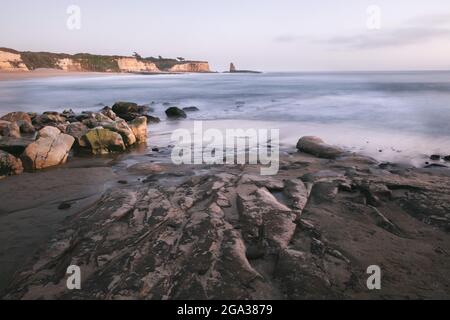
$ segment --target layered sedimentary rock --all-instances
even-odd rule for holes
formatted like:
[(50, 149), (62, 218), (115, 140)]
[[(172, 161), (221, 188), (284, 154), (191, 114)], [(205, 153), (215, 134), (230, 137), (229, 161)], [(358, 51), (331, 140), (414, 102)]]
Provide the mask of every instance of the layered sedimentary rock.
[(10, 52), (4, 51), (0, 51), (0, 70), (3, 71), (28, 71), (28, 69), (21, 59), (21, 55), (17, 53)]
[(122, 72), (160, 72), (160, 71), (154, 63), (143, 61), (139, 61), (135, 58), (129, 57), (126, 57), (122, 58), (118, 58), (117, 61), (119, 68)]
[(79, 71), (85, 71), (82, 66), (80, 62), (74, 61), (73, 59), (67, 58), (63, 58), (65, 59), (60, 59), (57, 61), (57, 65), (59, 68), (60, 69), (66, 71), (74, 71), (72, 72)]
[[(449, 176), (432, 170), (382, 169), (370, 159), (351, 155), (334, 160), (324, 159), (300, 152), (282, 160), (282, 169), (276, 177), (257, 176), (258, 166), (179, 166), (142, 162), (125, 169), (140, 177), (139, 181), (108, 190), (95, 205), (73, 216), (48, 245), (15, 278), (4, 298), (9, 299), (320, 299), (426, 299), (450, 297), (450, 276), (447, 269), (450, 264), (450, 235)], [(79, 265), (82, 276), (82, 290), (68, 290), (66, 284), (68, 277), (65, 271), (69, 265)], [(382, 269), (382, 290), (369, 290), (366, 284), (368, 278), (367, 267), (378, 264)]]
[(209, 62), (187, 62), (185, 63), (181, 63), (174, 66), (169, 69), (170, 72), (210, 72)]

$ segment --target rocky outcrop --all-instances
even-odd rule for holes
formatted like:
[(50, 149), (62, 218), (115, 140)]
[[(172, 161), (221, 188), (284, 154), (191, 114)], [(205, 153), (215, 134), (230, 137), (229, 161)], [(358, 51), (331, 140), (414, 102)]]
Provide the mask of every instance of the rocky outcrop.
[(19, 138), (21, 137), (20, 132), (20, 128), (17, 124), (16, 122), (12, 122), (1, 120), (0, 121), (0, 136), (6, 137)]
[(187, 118), (187, 116), (185, 112), (179, 108), (177, 107), (170, 107), (165, 111), (166, 115), (169, 119), (182, 119)]
[(102, 126), (108, 130), (119, 133), (121, 135), (124, 142), (127, 147), (134, 145), (136, 142), (136, 137), (133, 131), (125, 120), (121, 119), (118, 119), (115, 121)]
[(16, 156), (20, 156), (24, 151), (28, 145), (34, 142), (34, 138), (28, 138), (20, 137), (22, 138), (2, 137), (0, 135), (0, 150), (2, 150), (12, 154)]
[(25, 168), (28, 170), (37, 170), (58, 165), (65, 163), (75, 139), (69, 135), (61, 133), (59, 129), (47, 126), (39, 131), (39, 138), (34, 142), (27, 146), (21, 157)]
[(141, 72), (156, 73), (161, 72), (154, 63), (149, 62), (145, 61), (140, 61), (135, 58), (129, 57), (126, 57), (122, 58), (118, 58), (117, 62), (120, 70), (123, 72)]
[(204, 73), (211, 72), (208, 62), (186, 62), (177, 64), (167, 71), (176, 73), (180, 72), (185, 73)]
[[(136, 164), (129, 168), (134, 176), (147, 175), (146, 180), (110, 189), (90, 208), (72, 217), (34, 261), (17, 274), (4, 299), (286, 299), (444, 299), (450, 297), (448, 267), (450, 260), (449, 176), (409, 169), (388, 172), (371, 163), (352, 158), (326, 161), (301, 153), (281, 158), (284, 168), (277, 176), (265, 177), (254, 175), (258, 170), (253, 166), (201, 167), (157, 165), (148, 161)], [(80, 266), (83, 280), (81, 290), (67, 290), (65, 269), (72, 264)], [(375, 264), (382, 268), (382, 290), (367, 289), (367, 267)], [(370, 203), (375, 196), (380, 202), (377, 208)]]
[(11, 112), (1, 117), (0, 120), (2, 120), (12, 122), (23, 121), (27, 122), (31, 124), (32, 122), (31, 118), (27, 113), (23, 112)]
[(234, 63), (230, 63), (229, 73), (251, 73), (256, 74), (261, 73), (260, 71), (246, 70), (238, 70), (235, 65)]
[(4, 151), (0, 150), (0, 177), (1, 177), (20, 174), (23, 172), (23, 168), (21, 160), (8, 153)]
[(87, 147), (87, 145), (85, 141), (85, 140), (81, 138), (89, 131), (89, 128), (84, 124), (80, 122), (75, 122), (67, 125), (65, 133), (75, 138), (76, 146), (79, 147)]
[(344, 151), (338, 147), (326, 144), (323, 140), (317, 137), (311, 136), (307, 136), (300, 139), (297, 144), (297, 149), (302, 152), (310, 154), (321, 158), (334, 159), (340, 156), (344, 155)]
[(28, 69), (26, 65), (22, 61), (20, 53), (11, 51), (8, 50), (8, 51), (0, 49), (0, 71), (28, 71)]
[(126, 148), (122, 137), (119, 133), (111, 131), (107, 129), (100, 128), (91, 130), (82, 138), (87, 141), (87, 142), (92, 154), (96, 155), (107, 154), (117, 152), (122, 152), (126, 150)]
[(147, 118), (145, 117), (139, 117), (130, 122), (129, 125), (132, 131), (135, 136), (138, 143), (146, 143), (147, 141)]
[(50, 112), (45, 112), (41, 115), (37, 115), (37, 116), (33, 118), (32, 122), (36, 129), (39, 130), (46, 126), (57, 126), (61, 124), (63, 124), (67, 122), (67, 118), (63, 115), (53, 111), (48, 111)]
[(142, 116), (146, 116), (150, 108), (146, 106), (142, 106), (135, 103), (129, 102), (117, 102), (112, 106), (112, 111), (119, 117), (127, 121), (131, 121), (137, 118)]

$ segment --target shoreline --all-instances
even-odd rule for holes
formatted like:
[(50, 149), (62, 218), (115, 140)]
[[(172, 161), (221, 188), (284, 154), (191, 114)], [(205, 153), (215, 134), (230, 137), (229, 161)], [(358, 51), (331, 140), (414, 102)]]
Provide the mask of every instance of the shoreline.
[(155, 75), (180, 75), (193, 73), (200, 74), (214, 74), (218, 73), (213, 71), (209, 72), (102, 72), (82, 71), (68, 71), (53, 69), (39, 69), (31, 71), (0, 71), (0, 81), (14, 81), (36, 79), (42, 78), (59, 77), (67, 77), (76, 76), (80, 77), (87, 76), (119, 76), (146, 75), (150, 76)]
[(18, 71), (0, 72), (0, 81), (13, 81), (35, 79), (51, 77), (59, 77), (80, 76), (84, 76), (119, 75), (123, 73), (114, 73), (92, 72), (75, 72), (67, 71), (52, 69), (38, 69), (33, 71)]
[[(120, 150), (126, 152), (101, 156), (72, 157), (65, 164), (0, 180), (0, 243), (0, 268), (5, 271), (0, 279), (0, 296), (6, 299), (180, 299), (188, 297), (196, 299), (277, 299), (334, 298), (338, 299), (427, 298), (450, 298), (450, 213), (450, 170), (446, 168), (417, 168), (376, 161), (353, 150), (326, 144), (319, 139), (310, 137), (307, 144), (298, 143), (296, 152), (290, 136), (281, 138), (279, 172), (272, 176), (260, 176), (261, 165), (174, 165), (171, 161), (171, 134), (174, 129), (190, 127), (194, 123), (177, 114), (177, 120), (159, 123), (155, 134), (146, 124), (152, 113), (148, 107), (126, 102), (119, 102), (98, 112), (76, 113), (71, 110), (32, 115), (21, 113), (10, 114), (7, 118), (22, 124), (26, 118), (39, 133), (36, 142), (42, 142), (48, 160), (44, 142), (52, 139), (51, 147), (61, 143), (60, 137), (77, 138), (78, 146), (94, 154)], [(364, 286), (367, 266), (377, 263), (390, 278), (381, 292), (368, 292)], [(83, 290), (71, 293), (66, 290), (63, 271), (69, 263), (79, 264), (83, 273)], [(205, 123), (209, 126), (224, 128), (229, 126), (254, 125), (252, 121), (219, 120)], [(79, 135), (67, 129), (84, 126), (87, 131)], [(310, 134), (310, 127), (294, 131), (299, 139), (305, 130)], [(89, 145), (84, 145), (83, 137), (89, 137)], [(138, 137), (149, 145), (137, 144)], [(110, 140), (104, 131), (115, 136)]]
[[(140, 256), (150, 255), (143, 242), (135, 242), (163, 221), (163, 227), (150, 239), (151, 255), (163, 260), (166, 273), (172, 277), (180, 272), (186, 279), (170, 295), (171, 299), (188, 295), (195, 298), (294, 298), (335, 297), (343, 299), (354, 298), (408, 297), (450, 298), (448, 267), (450, 263), (450, 255), (437, 252), (450, 252), (450, 220), (442, 206), (450, 205), (449, 196), (450, 174), (449, 170), (404, 168), (393, 165), (381, 168), (366, 157), (351, 154), (341, 159), (329, 160), (298, 152), (281, 156), (279, 175), (266, 177), (259, 176), (259, 166), (174, 165), (169, 162), (170, 148), (163, 148), (155, 152), (144, 150), (118, 156), (100, 165), (110, 167), (114, 175), (107, 179), (91, 204), (83, 208), (74, 202), (75, 211), (42, 239), (38, 255), (28, 261), (27, 266), (21, 265), (4, 299), (106, 298), (102, 282), (111, 282), (114, 277), (137, 277), (135, 284), (149, 286), (149, 291), (134, 292), (125, 281), (122, 286), (107, 286), (109, 298), (160, 299), (155, 287), (159, 278), (145, 278), (145, 272), (128, 271), (124, 263), (128, 257), (133, 257), (134, 270), (142, 270)], [(202, 262), (206, 271), (220, 262), (219, 283), (230, 283), (221, 290), (204, 288), (209, 292), (206, 296), (191, 286), (199, 266), (190, 265), (211, 250), (194, 239), (188, 240), (199, 252), (184, 251), (171, 246), (172, 238), (185, 237), (189, 234), (205, 235), (231, 231), (233, 241), (244, 241), (230, 253), (218, 244), (218, 254), (232, 255), (234, 264), (227, 267), (226, 261)], [(54, 283), (46, 277), (60, 268), (53, 260), (87, 261), (83, 250), (66, 251), (64, 245), (73, 241), (79, 242), (83, 248), (87, 248), (92, 258), (102, 262), (94, 266), (92, 261), (81, 267), (88, 279), (81, 292), (66, 292), (63, 277)], [(305, 286), (302, 294), (289, 290), (289, 272), (275, 282), (270, 275), (286, 269), (296, 270), (300, 252), (306, 257), (304, 262), (313, 273), (317, 263), (328, 265), (322, 272), (323, 283), (307, 272), (308, 283), (316, 281), (314, 287)], [(344, 289), (344, 284), (353, 273), (363, 278), (365, 264), (381, 263), (392, 280), (385, 283), (383, 291), (369, 293), (355, 283), (352, 289)], [(266, 244), (261, 248), (245, 235), (252, 234), (250, 207), (257, 205), (267, 224)], [(45, 185), (45, 174), (55, 175), (61, 169), (61, 174), (71, 176), (70, 172), (80, 166), (69, 162), (61, 168), (32, 176), (34, 183), (45, 186), (40, 192), (54, 194), (54, 186)], [(258, 274), (263, 278), (248, 286), (241, 277), (246, 272)], [(423, 283), (441, 283), (431, 294)], [(172, 250), (176, 250), (181, 257), (175, 262), (168, 256)], [(140, 210), (148, 211), (149, 222), (143, 222)], [(13, 180), (0, 180), (0, 188), (8, 186)], [(44, 210), (54, 213), (59, 201)], [(258, 201), (249, 195), (254, 191), (262, 194)], [(228, 278), (227, 272), (237, 272), (239, 278)], [(199, 271), (198, 277), (209, 277), (210, 272)], [(106, 236), (112, 237), (114, 241), (98, 242)], [(180, 219), (186, 219), (186, 228), (180, 228)], [(432, 274), (428, 264), (429, 258), (434, 260)], [(332, 279), (334, 285), (328, 288), (325, 279)], [(74, 178), (82, 182), (87, 172)], [(161, 241), (171, 248), (155, 246)], [(12, 219), (16, 213), (0, 216)], [(282, 258), (276, 262), (273, 252)], [(404, 270), (416, 275), (409, 278)], [(278, 225), (278, 229), (270, 229), (269, 225)], [(90, 163), (89, 158), (79, 163)], [(41, 218), (33, 214), (36, 222)], [(416, 197), (423, 193), (427, 198)], [(33, 274), (26, 273), (32, 267)], [(71, 194), (72, 199), (81, 197)], [(122, 244), (134, 243), (131, 247)], [(210, 241), (218, 241), (214, 236)], [(398, 253), (409, 251), (407, 255)]]

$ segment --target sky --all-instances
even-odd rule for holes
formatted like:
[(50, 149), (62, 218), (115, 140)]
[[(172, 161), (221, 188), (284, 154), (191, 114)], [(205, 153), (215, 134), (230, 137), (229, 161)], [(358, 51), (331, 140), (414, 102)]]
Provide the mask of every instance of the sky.
[[(122, 1), (100, 0), (2, 0), (0, 15), (0, 46), (12, 48), (23, 51), (45, 51), (71, 53), (86, 52), (100, 54), (131, 55), (134, 51), (143, 56), (181, 57), (209, 61), (213, 70), (222, 71), (228, 69), (229, 63), (234, 62), (238, 68), (266, 71), (342, 71), (365, 70), (450, 70), (450, 0), (259, 0), (157, 0), (134, 0)], [(67, 26), (68, 19), (74, 17), (66, 11), (71, 4), (80, 7), (80, 29), (71, 30)]]

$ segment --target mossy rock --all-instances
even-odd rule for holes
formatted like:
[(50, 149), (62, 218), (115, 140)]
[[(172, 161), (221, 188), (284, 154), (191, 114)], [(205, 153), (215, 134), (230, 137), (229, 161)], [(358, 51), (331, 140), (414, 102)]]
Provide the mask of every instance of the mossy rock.
[(117, 152), (122, 152), (126, 150), (124, 142), (120, 134), (106, 129), (93, 129), (86, 134), (85, 138), (91, 147), (92, 154), (107, 154)]

